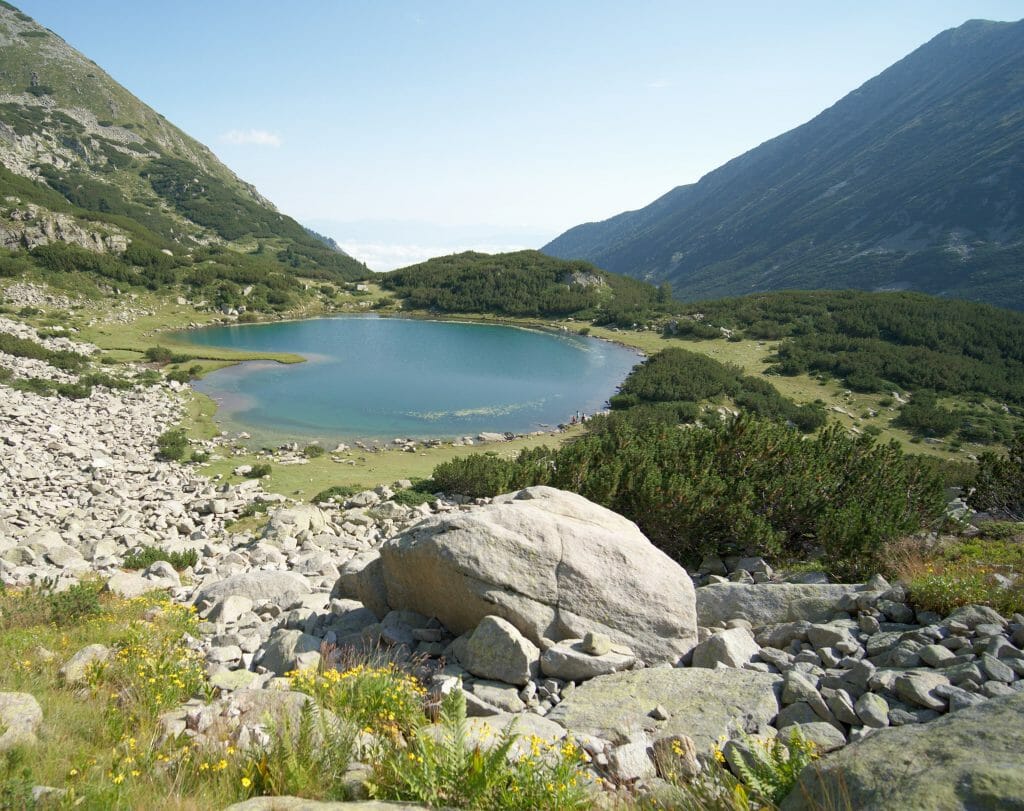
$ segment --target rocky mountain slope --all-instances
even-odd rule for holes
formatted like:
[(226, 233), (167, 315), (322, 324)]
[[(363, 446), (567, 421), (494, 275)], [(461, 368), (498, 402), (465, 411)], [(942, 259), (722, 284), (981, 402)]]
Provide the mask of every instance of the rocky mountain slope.
[(642, 209), (573, 228), (542, 248), (553, 257), (587, 259), (606, 269), (654, 281), (670, 281), (677, 296), (694, 299), (790, 288), (912, 289), (1024, 308), (1024, 211), (1020, 191), (1024, 186), (1024, 22), (1002, 23), (975, 20), (942, 33), (805, 124), (738, 157), (692, 184), (678, 187)]
[[(121, 259), (130, 267), (142, 268), (141, 280), (162, 285), (178, 280), (179, 274), (166, 275), (167, 266), (179, 266), (197, 248), (215, 252), (229, 247), (236, 258), (224, 263), (253, 276), (258, 264), (262, 273), (302, 274), (350, 279), (366, 275), (366, 268), (281, 213), (251, 186), (234, 175), (209, 149), (187, 135), (123, 88), (88, 58), (6, 2), (0, 6), (0, 242), (10, 250), (23, 250), (58, 242)], [(214, 275), (227, 280), (232, 274), (225, 272)], [(255, 257), (248, 262), (237, 257)]]

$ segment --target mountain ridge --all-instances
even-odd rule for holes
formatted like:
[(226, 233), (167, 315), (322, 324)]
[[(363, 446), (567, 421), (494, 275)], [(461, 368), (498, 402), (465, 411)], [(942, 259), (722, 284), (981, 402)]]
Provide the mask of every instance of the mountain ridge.
[[(1024, 23), (969, 22), (940, 34), (799, 127), (782, 134), (729, 161), (692, 184), (676, 187), (645, 207), (571, 229), (541, 248), (555, 257), (586, 259), (604, 268), (653, 281), (671, 281), (676, 293), (690, 299), (799, 287), (915, 289), (1006, 304), (1009, 289), (1013, 307), (1024, 308), (1019, 272), (1024, 256), (1024, 204), (1018, 191), (1024, 182)], [(965, 283), (963, 263), (976, 278)], [(1018, 274), (1006, 279), (1007, 264)]]
[[(196, 298), (222, 306), (280, 309), (304, 289), (300, 276), (348, 282), (369, 275), (364, 265), (280, 211), (251, 185), (238, 177), (207, 148), (144, 103), (63, 39), (8, 3), (0, 3), (0, 245), (51, 273), (87, 269), (118, 282), (151, 287), (189, 287)], [(24, 266), (12, 257), (2, 257), (7, 268)], [(97, 259), (75, 253), (81, 250), (103, 256)]]

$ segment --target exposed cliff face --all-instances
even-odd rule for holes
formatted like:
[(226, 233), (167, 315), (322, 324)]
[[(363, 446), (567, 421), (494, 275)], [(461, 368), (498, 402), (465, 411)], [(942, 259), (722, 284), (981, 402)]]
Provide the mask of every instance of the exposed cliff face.
[(7, 197), (4, 201), (5, 205), (0, 208), (0, 245), (9, 250), (29, 249), (56, 241), (69, 243), (99, 253), (122, 253), (128, 248), (129, 238), (111, 226), (90, 230), (85, 228), (72, 216), (48, 210), (33, 204), (23, 205), (17, 197)]

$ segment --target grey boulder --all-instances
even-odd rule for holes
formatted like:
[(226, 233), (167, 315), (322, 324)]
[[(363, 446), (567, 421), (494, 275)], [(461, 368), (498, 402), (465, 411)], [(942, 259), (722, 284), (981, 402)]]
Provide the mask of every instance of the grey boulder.
[(514, 625), (498, 616), (486, 616), (459, 649), (458, 657), (462, 665), (473, 675), (486, 679), (491, 679), (522, 687), (538, 673), (539, 648), (521, 634)]
[[(651, 544), (632, 522), (580, 496), (547, 487), (534, 487), (495, 498), (492, 505), (430, 517), (380, 546), (380, 577), (390, 609), (412, 609), (439, 619), (452, 633), (466, 633), (488, 615), (501, 616), (537, 645), (543, 639), (582, 638), (589, 630), (605, 634), (614, 642), (629, 646), (644, 662), (676, 662), (696, 645), (694, 589), (686, 571)], [(351, 585), (343, 596), (353, 596)]]
[(750, 661), (760, 652), (760, 648), (749, 631), (741, 626), (716, 633), (700, 644), (694, 649), (692, 663), (694, 667), (711, 668), (722, 665), (732, 668), (739, 668)]
[(1024, 692), (966, 708), (926, 724), (915, 724), (878, 731), (805, 768), (796, 787), (781, 804), (783, 811), (823, 807), (828, 798), (849, 797), (847, 807), (859, 809), (900, 809), (904, 811), (936, 811), (950, 809), (1024, 808)]
[(238, 595), (247, 597), (255, 603), (271, 601), (285, 609), (298, 602), (311, 591), (309, 584), (301, 575), (282, 571), (258, 571), (233, 576), (205, 584), (198, 589), (193, 597), (194, 604), (212, 604), (230, 595)]
[(588, 647), (583, 640), (570, 639), (561, 641), (547, 650), (541, 655), (540, 664), (542, 673), (548, 677), (577, 682), (628, 669), (636, 662), (636, 658), (629, 649), (622, 646), (615, 646), (606, 653), (595, 655), (587, 652)]
[(699, 588), (696, 592), (697, 618), (701, 626), (715, 626), (737, 618), (746, 619), (755, 627), (800, 621), (823, 622), (829, 621), (836, 610), (836, 605), (845, 597), (856, 594), (864, 587), (847, 584), (759, 584), (722, 583)]
[[(609, 740), (617, 744), (627, 743), (642, 729), (653, 733), (655, 740), (672, 735), (685, 735), (693, 739), (699, 754), (707, 753), (721, 736), (731, 737), (742, 731), (754, 734), (765, 730), (778, 713), (782, 679), (774, 675), (745, 670), (660, 667), (612, 674), (595, 678), (576, 688), (545, 717), (573, 731)], [(649, 715), (659, 705), (666, 710), (668, 721), (656, 722)]]
[(266, 645), (260, 664), (268, 670), (278, 675), (284, 675), (295, 670), (300, 670), (316, 666), (319, 662), (321, 641), (318, 637), (295, 630), (278, 629), (271, 636)]
[(43, 716), (41, 706), (31, 694), (14, 692), (0, 692), (0, 754), (16, 747), (34, 744), (36, 740), (35, 734), (42, 721)]

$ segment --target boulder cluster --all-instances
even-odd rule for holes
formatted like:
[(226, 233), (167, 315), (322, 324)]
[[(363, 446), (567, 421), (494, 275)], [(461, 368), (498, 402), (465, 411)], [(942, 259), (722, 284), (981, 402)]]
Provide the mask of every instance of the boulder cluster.
[[(923, 788), (966, 805), (1021, 802), (1021, 715), (1024, 711), (1024, 616), (1003, 617), (985, 606), (967, 606), (945, 616), (914, 609), (903, 586), (876, 576), (864, 584), (831, 584), (819, 574), (788, 580), (761, 558), (708, 559), (690, 574), (652, 545), (632, 522), (577, 495), (540, 486), (482, 501), (439, 496), (415, 507), (394, 498), (407, 481), (308, 506), (263, 492), (258, 482), (219, 486), (182, 465), (154, 461), (155, 438), (181, 417), (176, 391), (158, 386), (115, 393), (98, 386), (87, 400), (68, 400), (5, 388), (0, 404), (0, 579), (10, 586), (48, 580), (59, 588), (88, 573), (100, 573), (112, 591), (128, 596), (159, 588), (198, 611), (200, 634), (189, 643), (204, 657), (215, 699), (195, 699), (163, 717), (164, 733), (250, 746), (266, 741), (268, 716), (295, 713), (306, 699), (289, 689), (287, 673), (337, 663), (339, 651), (360, 651), (404, 664), (421, 678), (435, 698), (456, 689), (465, 692), (471, 732), (483, 745), (514, 719), (520, 732), (551, 741), (571, 735), (590, 755), (596, 776), (631, 790), (659, 791), (667, 768), (698, 773), (716, 745), (734, 765), (754, 740), (798, 730), (826, 756), (785, 807), (803, 807), (844, 781), (859, 807), (920, 807), (906, 799)], [(43, 716), (38, 705), (23, 694), (0, 694), (0, 748), (31, 740)], [(179, 572), (163, 560), (140, 572), (123, 570), (124, 557), (143, 546), (195, 554), (195, 564)], [(270, 514), (259, 535), (232, 529), (230, 522), (261, 501)], [(69, 684), (109, 650), (91, 645), (63, 665)]]

